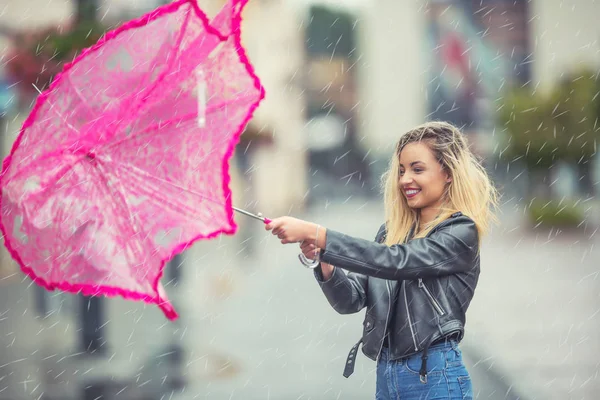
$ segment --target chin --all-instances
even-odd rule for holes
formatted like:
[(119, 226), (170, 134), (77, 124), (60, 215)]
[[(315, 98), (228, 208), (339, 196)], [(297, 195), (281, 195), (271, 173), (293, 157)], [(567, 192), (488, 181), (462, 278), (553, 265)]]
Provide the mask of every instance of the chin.
[(413, 209), (417, 209), (417, 210), (422, 208), (422, 206), (417, 203), (419, 202), (415, 202), (413, 201), (407, 200), (407, 204), (409, 208)]

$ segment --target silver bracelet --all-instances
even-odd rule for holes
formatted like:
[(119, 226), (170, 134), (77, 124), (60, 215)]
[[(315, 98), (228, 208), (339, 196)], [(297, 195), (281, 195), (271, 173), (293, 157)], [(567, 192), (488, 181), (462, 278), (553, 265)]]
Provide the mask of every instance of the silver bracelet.
[(314, 242), (315, 248), (315, 258), (316, 260), (319, 255), (318, 246), (317, 247), (319, 237), (320, 225), (317, 225), (316, 233), (315, 244)]
[(320, 225), (317, 225), (317, 229), (315, 243), (315, 258), (312, 260), (309, 259), (302, 253), (298, 256), (301, 262), (306, 268), (313, 269), (320, 265), (320, 253), (317, 246), (320, 227)]

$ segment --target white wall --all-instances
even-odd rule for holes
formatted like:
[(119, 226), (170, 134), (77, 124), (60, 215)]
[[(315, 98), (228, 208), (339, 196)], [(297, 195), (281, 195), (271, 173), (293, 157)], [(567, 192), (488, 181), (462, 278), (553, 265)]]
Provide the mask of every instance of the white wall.
[(267, 2), (251, 1), (246, 8), (242, 30), (243, 41), (249, 57), (266, 91), (266, 96), (256, 112), (254, 121), (258, 126), (262, 125), (273, 131), (274, 144), (257, 152), (253, 160), (256, 169), (252, 183), (252, 189), (258, 202), (259, 211), (271, 216), (290, 212), (289, 207), (302, 208), (304, 204), (303, 198), (307, 190), (306, 167), (306, 146), (303, 128), (305, 122), (304, 111), (304, 99), (300, 87), (289, 84), (292, 77), (302, 69), (304, 60), (303, 41), (303, 30), (299, 29), (301, 22), (300, 15), (283, 0), (271, 0)]
[(97, 15), (99, 19), (107, 18), (108, 19), (119, 19), (123, 17), (134, 18), (152, 10), (164, 3), (159, 0), (97, 0), (99, 4), (99, 9)]
[(358, 109), (362, 120), (362, 134), (365, 135), (364, 145), (375, 153), (387, 153), (403, 132), (422, 122), (426, 112), (423, 35), (424, 31), (424, 11), (422, 2), (418, 0), (399, 1), (395, 0), (380, 0), (372, 2), (366, 7), (359, 23), (360, 39), (359, 45), (364, 58), (359, 64), (360, 77), (359, 96), (361, 103)]
[(600, 66), (600, 2), (596, 0), (535, 0), (530, 3), (531, 7), (532, 31), (531, 35), (533, 54), (533, 70), (535, 83), (539, 83), (541, 88), (546, 89), (558, 78), (569, 69), (590, 65)]
[(357, 65), (358, 71), (358, 99), (360, 103), (357, 110), (359, 120), (358, 135), (362, 140), (361, 145), (368, 151), (371, 162), (371, 185), (377, 185), (382, 173), (387, 169), (389, 158), (393, 152), (393, 147), (401, 135), (411, 128), (424, 122), (426, 111), (425, 61), (423, 44), (424, 22), (425, 11), (421, 0), (372, 0), (363, 10), (357, 27), (359, 34), (359, 48), (363, 57)]
[(66, 21), (73, 13), (74, 7), (74, 1), (70, 0), (0, 0), (0, 25), (4, 28), (16, 29), (31, 28), (38, 26), (44, 26)]

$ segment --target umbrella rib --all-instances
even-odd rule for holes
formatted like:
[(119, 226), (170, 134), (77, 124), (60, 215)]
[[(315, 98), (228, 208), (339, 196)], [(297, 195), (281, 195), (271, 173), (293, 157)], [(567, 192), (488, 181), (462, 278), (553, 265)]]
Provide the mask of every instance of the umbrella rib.
[[(158, 190), (144, 190), (143, 194), (159, 200), (163, 204), (167, 204), (173, 207), (177, 211), (192, 218), (197, 218), (198, 216), (197, 210), (179, 202), (173, 200), (173, 199), (166, 196), (161, 196), (162, 191)], [(128, 169), (135, 175), (141, 176), (140, 181), (143, 182), (143, 179), (148, 178), (160, 182), (165, 183), (170, 186), (181, 189), (183, 191), (196, 195), (201, 198), (205, 199), (215, 204), (220, 204), (221, 202), (209, 198), (198, 193), (193, 192), (171, 182), (165, 181), (148, 173), (147, 172), (136, 167), (113, 160), (114, 163), (117, 164), (125, 169)], [(203, 209), (211, 219), (218, 219), (209, 207)], [(143, 185), (139, 187), (143, 190)]]
[[(30, 174), (33, 168), (37, 167), (37, 164), (47, 160), (51, 158), (62, 156), (65, 154), (62, 151), (58, 152), (47, 153), (40, 157), (36, 158), (28, 156), (21, 160), (15, 167), (16, 168), (25, 163), (25, 168), (17, 169), (11, 177), (10, 175), (8, 182), (13, 181), (20, 179), (22, 175), (26, 174)], [(72, 165), (65, 166), (70, 168)]]
[[(65, 221), (65, 212), (64, 214), (65, 207), (58, 209), (57, 216), (57, 220), (61, 221)], [(108, 277), (104, 278), (105, 282), (103, 282), (103, 285), (107, 285), (111, 277), (116, 273), (121, 277), (123, 276), (117, 272), (111, 271)], [(103, 179), (103, 175), (97, 169), (92, 169), (92, 173), (96, 173), (99, 179)], [(66, 250), (61, 255), (68, 257), (73, 254), (72, 251)], [(52, 279), (56, 281), (59, 280), (59, 276), (54, 276)], [(123, 229), (125, 230), (129, 227), (120, 226), (119, 229)], [(109, 191), (107, 194), (112, 197), (112, 193)], [(73, 236), (71, 235), (65, 239), (69, 239)], [(87, 261), (87, 259), (82, 253), (82, 255)], [(113, 204), (113, 208), (117, 206)], [(95, 238), (94, 240), (96, 241), (99, 239)], [(76, 278), (75, 274), (72, 278)], [(99, 191), (103, 189), (98, 188)], [(128, 237), (134, 237), (129, 235)], [(54, 271), (57, 272), (59, 271)]]
[[(142, 135), (155, 132), (172, 124), (176, 123), (175, 121), (171, 120), (164, 123), (158, 123), (146, 128), (140, 132), (121, 139), (115, 142), (113, 142), (108, 144), (103, 148), (108, 149), (113, 148), (135, 138), (137, 138)], [(197, 114), (195, 113), (191, 113), (183, 116), (177, 121), (177, 124), (181, 123), (186, 122), (195, 118)]]
[[(120, 206), (125, 209), (129, 217), (131, 224), (135, 224), (137, 229), (133, 229), (127, 224), (119, 224), (121, 229), (130, 233), (128, 236), (130, 240), (137, 236), (145, 243), (144, 236), (140, 234), (144, 231), (140, 228), (140, 223), (132, 212), (126, 199), (122, 194), (117, 191), (112, 190), (108, 183), (108, 179), (105, 173), (101, 171), (101, 164), (99, 163), (97, 169), (93, 169), (102, 181), (107, 192), (107, 193), (113, 200), (112, 204), (115, 209)], [(131, 250), (138, 250), (142, 253), (140, 259), (144, 259), (144, 246), (140, 243), (140, 248), (135, 249), (136, 245), (132, 247)], [(117, 199), (121, 200), (118, 204)], [(118, 224), (118, 218), (114, 218), (116, 219)]]
[(89, 105), (88, 103), (83, 96), (71, 79), (71, 75), (69, 73), (67, 76), (67, 80), (69, 85), (73, 90), (77, 96), (81, 101), (90, 114), (90, 117), (94, 117), (95, 113)]
[[(143, 134), (151, 133), (164, 128), (173, 124), (180, 124), (197, 118), (197, 112), (193, 112), (182, 116), (179, 120), (171, 120), (164, 123), (158, 123), (150, 126), (137, 133), (121, 139), (115, 142), (106, 145), (105, 148), (108, 149), (113, 148), (135, 138), (139, 138)], [(218, 104), (208, 106), (206, 112), (208, 114), (227, 106), (235, 105), (239, 102), (254, 97), (254, 95), (248, 95), (246, 96), (239, 97), (229, 101), (224, 101)]]
[[(166, 204), (172, 207), (177, 211), (187, 216), (194, 218), (198, 217), (196, 210), (181, 203), (173, 200), (174, 199), (162, 195), (162, 191), (158, 190), (154, 190), (144, 189), (143, 186), (140, 186), (141, 194), (147, 195), (149, 198), (153, 198), (158, 200), (162, 204)], [(209, 217), (216, 218), (212, 213)], [(140, 178), (140, 181), (143, 182), (143, 178)]]
[[(54, 103), (50, 100), (50, 96), (49, 95), (45, 97), (45, 102), (50, 104), (50, 110), (51, 110), (56, 113), (57, 116), (61, 119), (64, 124), (75, 132), (75, 133), (80, 134), (80, 131), (68, 122), (67, 118), (60, 113), (55, 107)], [(50, 94), (54, 92), (48, 92)]]
[[(155, 82), (147, 89), (143, 95), (141, 95), (139, 100), (131, 102), (129, 107), (123, 115), (126, 115), (137, 108), (141, 107), (146, 101), (146, 100), (150, 95), (162, 81), (169, 72), (176, 59), (176, 57), (171, 56), (174, 55), (170, 53), (167, 59), (169, 63), (164, 71), (157, 78)], [(168, 40), (164, 41), (160, 49), (157, 53), (160, 54), (162, 49), (172, 47), (172, 52), (175, 53), (177, 52), (185, 34), (190, 19), (191, 11), (188, 11), (183, 22), (182, 27), (178, 32), (178, 36), (176, 41), (177, 45), (173, 46)], [(147, 87), (152, 74), (148, 74), (149, 79), (145, 80), (143, 85), (140, 85), (141, 89)], [(153, 61), (157, 61), (158, 55), (151, 60)], [(155, 66), (157, 63), (153, 63)]]
[(220, 200), (215, 200), (200, 193), (176, 184), (172, 182), (162, 179), (151, 174), (141, 169), (130, 164), (126, 164), (115, 160), (110, 161), (130, 170), (137, 173), (145, 178), (151, 179), (164, 184), (188, 193), (192, 194), (201, 198), (207, 200), (216, 204), (221, 204)]
[[(164, 123), (160, 123), (149, 126), (140, 132), (127, 137), (125, 137), (117, 141), (106, 145), (105, 148), (109, 149), (124, 143), (135, 138), (139, 138), (143, 134), (151, 133), (166, 127), (172, 124), (180, 124), (191, 120), (198, 117), (198, 112), (193, 112), (182, 116), (182, 117), (176, 121), (172, 119)], [(208, 114), (227, 106), (235, 105), (242, 100), (246, 100), (255, 96), (253, 95), (239, 97), (229, 102), (225, 101), (218, 104), (207, 106), (206, 113)]]
[[(69, 164), (61, 167), (44, 186), (39, 192), (34, 195), (38, 196), (44, 194), (54, 187), (54, 185), (62, 179), (80, 160), (76, 160), (76, 161)], [(16, 179), (13, 176), (11, 180)]]

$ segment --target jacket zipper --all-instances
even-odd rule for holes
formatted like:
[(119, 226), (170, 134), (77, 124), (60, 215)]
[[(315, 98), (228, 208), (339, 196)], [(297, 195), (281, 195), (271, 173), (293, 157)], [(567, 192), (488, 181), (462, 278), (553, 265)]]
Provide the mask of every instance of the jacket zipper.
[(408, 305), (406, 290), (406, 281), (403, 281), (404, 288), (403, 292), (404, 292), (405, 303), (407, 314), (409, 326), (411, 333), (412, 338), (415, 349), (415, 351), (419, 351), (416, 340), (415, 333), (413, 329), (412, 321)]
[(440, 316), (446, 315), (443, 309), (431, 293), (420, 277), (418, 280), (418, 285), (424, 292), (430, 301), (432, 305), (436, 310)]
[[(415, 351), (419, 351), (410, 315), (410, 311), (408, 305), (406, 290), (406, 281), (402, 280), (402, 284), (404, 287), (404, 297), (408, 320)], [(384, 340), (387, 332), (387, 328), (389, 317), (391, 310), (391, 291), (389, 287), (389, 280), (386, 280), (386, 288), (388, 292), (389, 304), (388, 308), (388, 312), (386, 316), (386, 322), (384, 328)], [(428, 290), (423, 284), (421, 279), (419, 279), (419, 287), (423, 287), (425, 291), (428, 295), (433, 303), (437, 305), (437, 310), (443, 315), (443, 311), (439, 305)], [(380, 356), (383, 346), (383, 340), (379, 351), (378, 360)], [(428, 238), (434, 231), (430, 231), (427, 235)]]
[(381, 355), (381, 353), (387, 332), (387, 328), (389, 319), (389, 317), (391, 310), (391, 305), (392, 301), (391, 296), (391, 291), (389, 287), (389, 280), (386, 280), (386, 287), (388, 294), (389, 299), (388, 304), (388, 312), (386, 316), (386, 321), (384, 327), (384, 337), (381, 344), (378, 356), (377, 358), (379, 359)]

